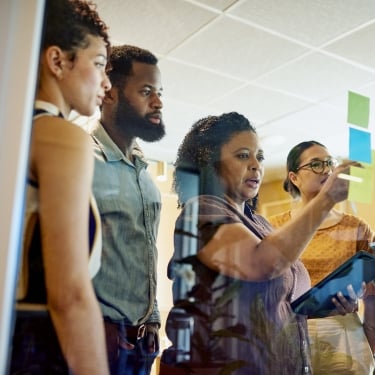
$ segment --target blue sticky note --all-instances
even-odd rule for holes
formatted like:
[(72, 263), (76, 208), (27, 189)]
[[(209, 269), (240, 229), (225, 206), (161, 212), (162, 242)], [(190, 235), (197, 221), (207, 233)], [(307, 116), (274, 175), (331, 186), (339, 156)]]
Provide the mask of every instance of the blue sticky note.
[(371, 164), (372, 160), (371, 153), (371, 133), (361, 130), (349, 127), (349, 159), (354, 161), (363, 162)]

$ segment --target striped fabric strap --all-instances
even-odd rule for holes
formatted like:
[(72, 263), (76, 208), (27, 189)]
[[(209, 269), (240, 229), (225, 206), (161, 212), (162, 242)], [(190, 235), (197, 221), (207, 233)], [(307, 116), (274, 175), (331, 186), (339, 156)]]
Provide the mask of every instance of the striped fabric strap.
[[(55, 116), (46, 110), (41, 108), (35, 108), (34, 111), (33, 115), (34, 117), (35, 118), (45, 114), (46, 115)], [(57, 117), (64, 118), (61, 112), (60, 111)]]

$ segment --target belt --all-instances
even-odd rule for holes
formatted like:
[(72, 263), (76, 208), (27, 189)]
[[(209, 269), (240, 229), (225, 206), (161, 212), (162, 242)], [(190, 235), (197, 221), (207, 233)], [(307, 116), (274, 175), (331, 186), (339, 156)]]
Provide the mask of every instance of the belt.
[(127, 339), (132, 342), (135, 342), (141, 339), (145, 336), (146, 329), (146, 325), (144, 324), (140, 324), (142, 325), (134, 326), (125, 326), (124, 328)]
[(146, 330), (146, 326), (147, 325), (143, 324), (136, 326), (125, 325), (112, 322), (108, 320), (104, 320), (105, 324), (107, 327), (108, 331), (113, 333), (108, 335), (115, 337), (122, 342), (128, 342), (132, 344), (135, 344), (141, 339), (145, 336)]
[(108, 353), (117, 353), (118, 347), (129, 350), (133, 350), (139, 343), (142, 343), (141, 339), (148, 335), (147, 343), (143, 343), (149, 353), (154, 353), (159, 351), (159, 338), (158, 331), (159, 327), (158, 323), (153, 323), (143, 324), (136, 326), (127, 325), (115, 323), (105, 319), (104, 321), (107, 346)]

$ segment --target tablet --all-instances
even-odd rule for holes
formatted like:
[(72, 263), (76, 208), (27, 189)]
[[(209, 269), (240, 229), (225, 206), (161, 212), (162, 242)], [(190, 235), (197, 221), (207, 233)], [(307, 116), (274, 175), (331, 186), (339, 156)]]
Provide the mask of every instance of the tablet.
[(297, 299), (291, 303), (292, 310), (299, 314), (307, 315), (310, 318), (317, 318), (329, 316), (336, 307), (331, 300), (340, 290), (346, 298), (350, 298), (346, 287), (351, 284), (355, 291), (359, 291), (363, 281), (367, 283), (375, 279), (375, 255), (364, 251), (360, 251), (346, 261), (334, 271), (319, 282), (313, 287)]

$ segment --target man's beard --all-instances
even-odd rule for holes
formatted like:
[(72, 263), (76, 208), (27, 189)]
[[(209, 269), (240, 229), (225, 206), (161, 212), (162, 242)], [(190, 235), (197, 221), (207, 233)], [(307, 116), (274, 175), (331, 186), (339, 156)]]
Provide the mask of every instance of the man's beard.
[(165, 133), (165, 126), (161, 117), (159, 125), (153, 123), (145, 117), (140, 116), (130, 103), (123, 93), (119, 92), (118, 103), (118, 107), (115, 116), (116, 126), (121, 128), (121, 133), (125, 135), (129, 139), (137, 137), (147, 142), (153, 142), (158, 141), (164, 137)]

